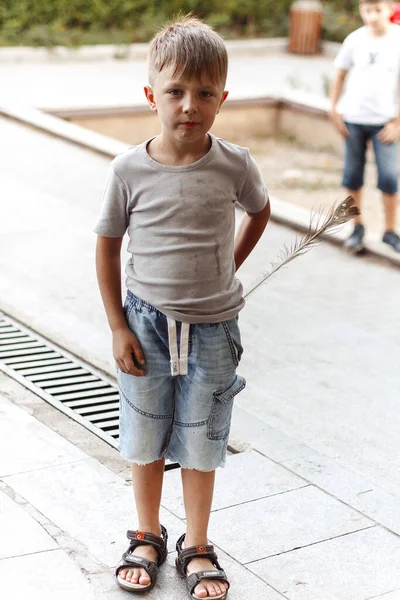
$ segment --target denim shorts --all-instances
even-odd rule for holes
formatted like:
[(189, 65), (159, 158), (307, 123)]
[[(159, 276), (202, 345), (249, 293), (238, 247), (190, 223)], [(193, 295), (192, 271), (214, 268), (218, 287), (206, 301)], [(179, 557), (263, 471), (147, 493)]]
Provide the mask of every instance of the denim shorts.
[[(143, 466), (164, 457), (178, 463), (184, 468), (211, 471), (220, 466), (224, 467), (234, 398), (245, 386), (245, 379), (235, 373), (243, 351), (237, 317), (231, 320), (213, 324), (190, 324), (187, 344), (187, 374), (172, 375), (167, 317), (151, 305), (128, 292), (124, 307), (126, 319), (130, 328), (139, 340), (145, 356), (145, 376), (135, 377), (117, 370), (120, 395), (120, 432), (119, 447), (121, 454), (129, 461)], [(181, 342), (182, 322), (176, 324), (176, 338), (178, 347), (182, 354)]]
[(374, 151), (378, 174), (378, 180), (377, 185), (378, 189), (384, 193), (391, 194), (397, 193), (398, 189), (397, 143), (384, 143), (379, 140), (377, 136), (379, 132), (383, 129), (384, 125), (362, 125), (345, 122), (346, 126), (349, 132), (349, 136), (345, 140), (345, 152), (343, 182), (343, 186), (350, 190), (356, 191), (362, 187), (364, 182), (364, 171), (365, 167), (367, 142), (371, 139)]

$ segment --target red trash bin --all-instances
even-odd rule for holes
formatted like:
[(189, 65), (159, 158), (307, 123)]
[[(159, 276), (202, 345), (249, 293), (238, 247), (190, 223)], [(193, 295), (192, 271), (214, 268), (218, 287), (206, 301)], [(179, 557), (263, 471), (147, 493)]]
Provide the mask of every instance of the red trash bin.
[(314, 54), (318, 52), (320, 48), (322, 19), (323, 11), (321, 2), (314, 0), (297, 0), (292, 5), (290, 11), (289, 40), (289, 51), (294, 53), (309, 54)]

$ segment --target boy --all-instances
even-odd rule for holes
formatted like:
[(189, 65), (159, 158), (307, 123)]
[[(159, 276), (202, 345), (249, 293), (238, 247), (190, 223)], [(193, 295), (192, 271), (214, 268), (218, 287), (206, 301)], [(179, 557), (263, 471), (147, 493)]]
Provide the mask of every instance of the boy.
[[(224, 465), (234, 396), (244, 388), (245, 380), (236, 374), (242, 351), (237, 316), (244, 304), (241, 285), (234, 274), (255, 246), (271, 216), (268, 195), (257, 168), (247, 149), (231, 144), (208, 133), (228, 93), (225, 89), (228, 61), (224, 42), (216, 32), (195, 18), (186, 17), (157, 34), (150, 44), (148, 61), (149, 83), (144, 89), (150, 108), (159, 115), (161, 134), (121, 154), (112, 163), (100, 218), (95, 230), (98, 234), (96, 258), (99, 286), (113, 337), (113, 353), (116, 361), (120, 394), (120, 451), (132, 465), (132, 478), (139, 522), (137, 531), (127, 531), (131, 543), (116, 570), (117, 583), (131, 592), (142, 592), (155, 586), (158, 566), (166, 559), (167, 531), (158, 523), (165, 458), (180, 463), (187, 523), (186, 532), (178, 541), (176, 567), (185, 578), (191, 598), (225, 599), (230, 584), (207, 537), (216, 467)], [(131, 256), (126, 268), (127, 298), (122, 307), (120, 276), (120, 248), (126, 229), (129, 234), (128, 252)], [(234, 243), (234, 217), (236, 200), (246, 211)]]
[[(385, 221), (385, 230), (382, 240), (396, 251), (400, 253), (400, 238), (395, 231), (398, 200), (397, 163), (397, 149), (396, 140), (400, 131), (400, 120), (398, 103), (400, 66), (400, 28), (390, 22), (392, 11), (392, 2), (385, 0), (360, 0), (359, 9), (364, 26), (350, 34), (345, 40), (335, 61), (337, 70), (331, 88), (331, 103), (330, 116), (334, 124), (345, 140), (345, 152), (343, 184), (354, 198), (360, 209), (364, 172), (366, 147), (368, 140), (372, 140), (378, 173), (378, 188), (382, 193)], [(344, 244), (345, 248), (355, 253), (362, 250), (365, 229), (360, 216), (355, 219), (354, 231)], [(336, 109), (349, 69), (351, 74), (343, 105), (343, 117)]]

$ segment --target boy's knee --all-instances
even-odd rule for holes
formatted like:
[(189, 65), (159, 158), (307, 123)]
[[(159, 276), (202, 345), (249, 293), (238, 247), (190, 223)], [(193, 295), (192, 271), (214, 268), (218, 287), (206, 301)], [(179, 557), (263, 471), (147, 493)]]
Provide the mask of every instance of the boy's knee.
[(364, 176), (363, 171), (357, 170), (350, 171), (345, 169), (342, 183), (343, 187), (349, 190), (356, 191), (360, 190), (363, 186), (364, 182)]
[(397, 173), (387, 173), (385, 174), (380, 174), (378, 177), (378, 183), (377, 188), (382, 192), (389, 195), (395, 195), (398, 191), (398, 180)]

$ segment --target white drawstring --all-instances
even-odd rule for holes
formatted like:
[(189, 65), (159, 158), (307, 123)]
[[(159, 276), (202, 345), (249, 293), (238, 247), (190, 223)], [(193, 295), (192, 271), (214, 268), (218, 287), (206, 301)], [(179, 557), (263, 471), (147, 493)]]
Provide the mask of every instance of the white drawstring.
[(180, 350), (180, 357), (178, 351), (176, 323), (174, 319), (167, 317), (168, 329), (168, 337), (170, 353), (171, 376), (182, 375), (186, 375), (188, 372), (188, 357), (189, 335), (189, 331), (190, 325), (187, 323), (181, 323)]
[(190, 325), (187, 323), (182, 323), (181, 326), (180, 349), (179, 367), (179, 371), (180, 375), (186, 375), (188, 372), (188, 358), (189, 336), (189, 329)]

